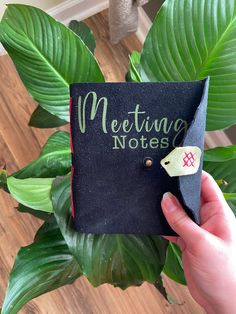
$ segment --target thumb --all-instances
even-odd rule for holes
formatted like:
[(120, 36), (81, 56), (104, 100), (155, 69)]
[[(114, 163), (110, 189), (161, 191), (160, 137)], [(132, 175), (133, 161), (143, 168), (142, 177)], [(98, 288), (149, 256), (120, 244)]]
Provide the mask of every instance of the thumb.
[(196, 241), (196, 237), (197, 237), (201, 236), (204, 232), (204, 230), (199, 227), (195, 222), (190, 219), (175, 196), (169, 192), (168, 192), (163, 195), (163, 196), (161, 204), (164, 215), (172, 229), (186, 242), (184, 243), (188, 243), (191, 241)]

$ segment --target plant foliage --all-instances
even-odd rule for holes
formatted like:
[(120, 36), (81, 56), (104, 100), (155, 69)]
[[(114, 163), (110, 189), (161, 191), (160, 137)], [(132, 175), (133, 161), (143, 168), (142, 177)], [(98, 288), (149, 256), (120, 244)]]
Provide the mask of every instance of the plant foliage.
[(207, 130), (225, 129), (236, 122), (236, 70), (235, 66), (236, 52), (236, 43), (235, 39), (236, 27), (236, 4), (235, 0), (166, 0), (158, 13), (145, 41), (140, 61), (140, 70), (142, 81), (189, 81), (201, 79), (210, 76), (209, 100), (207, 120)]
[(145, 281), (155, 283), (158, 277), (161, 272), (165, 262), (165, 252), (167, 245), (167, 241), (158, 236), (117, 235), (105, 235), (81, 234), (73, 230), (71, 223), (70, 185), (70, 178), (69, 176), (60, 182), (55, 181), (52, 190), (52, 199), (54, 212), (58, 225), (71, 252), (78, 262), (83, 273), (95, 287), (104, 283), (110, 283), (123, 289), (133, 285), (140, 285)]
[(2, 19), (1, 23), (0, 40), (12, 59), (22, 80), (29, 92), (42, 108), (63, 120), (69, 122), (69, 84), (75, 82), (103, 82), (104, 78), (95, 58), (79, 36), (62, 24), (58, 22), (41, 10), (33, 7), (17, 4), (13, 5), (9, 4)]
[[(85, 275), (95, 287), (105, 282), (124, 288), (133, 285), (139, 286), (144, 280), (154, 284), (167, 299), (167, 294), (162, 284), (161, 275), (162, 269), (170, 278), (185, 285), (180, 249), (174, 245), (159, 237), (151, 236), (78, 234), (72, 229), (70, 218), (70, 178), (71, 156), (69, 132), (60, 131), (54, 133), (48, 140), (37, 159), (22, 169), (9, 176), (4, 168), (0, 172), (0, 187), (11, 194), (19, 203), (18, 211), (27, 212), (46, 221), (37, 233), (34, 242), (30, 245), (20, 249), (10, 275), (9, 282), (1, 314), (10, 314), (17, 313), (23, 305), (36, 296), (72, 282), (81, 275)], [(131, 82), (151, 81), (189, 81), (211, 76), (207, 122), (208, 130), (225, 129), (236, 122), (236, 39), (236, 0), (166, 0), (158, 13), (148, 34), (141, 52), (133, 51), (130, 56), (130, 68), (125, 78)], [(0, 24), (0, 40), (10, 56), (26, 88), (38, 104), (31, 117), (29, 124), (34, 127), (44, 128), (61, 126), (69, 122), (69, 84), (75, 82), (104, 82), (104, 77), (94, 56), (95, 42), (93, 35), (89, 28), (82, 22), (72, 21), (68, 28), (61, 24), (39, 9), (30, 6), (9, 4)], [(236, 214), (236, 146), (233, 145), (206, 150), (204, 158), (204, 169), (211, 173), (220, 186), (231, 208)]]
[(34, 241), (31, 245), (21, 248), (16, 257), (15, 263), (11, 272), (5, 298), (2, 309), (2, 314), (9, 313), (13, 314), (18, 312), (28, 301), (42, 294), (60, 287), (64, 285), (73, 283), (81, 274), (79, 266), (72, 254), (69, 252), (68, 248), (54, 219), (50, 222), (47, 222), (41, 227), (37, 233)]
[(7, 185), (11, 195), (14, 198), (20, 203), (26, 206), (36, 210), (40, 210), (48, 212), (52, 212), (53, 210), (50, 196), (51, 186), (54, 179), (52, 178), (37, 178), (17, 179), (12, 176), (7, 178)]
[(212, 149), (206, 150), (204, 158), (204, 169), (208, 172), (213, 176), (215, 180), (223, 180), (224, 184), (221, 185), (221, 190), (225, 193), (225, 197), (229, 205), (236, 215), (236, 199), (235, 195), (236, 189), (236, 145), (232, 145), (228, 147), (220, 147)]
[(64, 175), (70, 172), (71, 166), (70, 136), (68, 132), (58, 131), (53, 134), (48, 140), (42, 149), (40, 154), (38, 158), (25, 167), (12, 175), (17, 179), (36, 178), (52, 178), (60, 175)]
[(96, 46), (96, 42), (92, 31), (84, 22), (80, 21), (72, 20), (69, 24), (69, 28), (82, 39), (85, 44), (90, 50), (93, 54), (94, 53)]

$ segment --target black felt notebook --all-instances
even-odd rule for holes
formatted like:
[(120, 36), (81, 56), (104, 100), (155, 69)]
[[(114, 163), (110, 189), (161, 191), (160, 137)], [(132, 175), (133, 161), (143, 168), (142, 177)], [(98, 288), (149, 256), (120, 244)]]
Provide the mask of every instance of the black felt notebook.
[(178, 197), (187, 212), (198, 224), (199, 222), (200, 190), (200, 178), (202, 167), (202, 155), (204, 144), (204, 136), (209, 79), (201, 81), (172, 83), (79, 83), (70, 85), (71, 105), (71, 137), (72, 159), (72, 214), (75, 228), (78, 232), (100, 234), (120, 234), (169, 235), (173, 233), (163, 216), (160, 204), (163, 193), (169, 191)]

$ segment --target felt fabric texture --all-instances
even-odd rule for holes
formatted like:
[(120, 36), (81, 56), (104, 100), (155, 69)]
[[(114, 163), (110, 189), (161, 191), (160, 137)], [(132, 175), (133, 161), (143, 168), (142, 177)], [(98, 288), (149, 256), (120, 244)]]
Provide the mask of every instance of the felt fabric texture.
[(148, 0), (135, 0), (137, 1), (129, 0), (109, 0), (109, 19), (110, 39), (113, 44), (117, 44), (120, 40), (129, 34), (137, 31), (138, 23), (138, 6), (141, 6), (148, 2)]
[[(71, 103), (71, 136), (73, 175), (72, 180), (72, 199), (74, 211), (73, 218), (75, 228), (79, 233), (112, 234), (169, 235), (174, 234), (164, 217), (160, 204), (163, 194), (168, 191), (177, 196), (186, 210), (196, 222), (199, 222), (200, 192), (200, 176), (202, 168), (202, 160), (197, 174), (180, 177), (170, 177), (160, 163), (161, 159), (168, 155), (176, 146), (197, 146), (203, 151), (208, 88), (208, 79), (202, 81), (171, 83), (80, 83), (70, 85)], [(152, 159), (152, 165), (148, 168), (144, 162), (145, 158)]]
[[(196, 223), (200, 224), (200, 212), (199, 214), (200, 203), (201, 175), (203, 163), (203, 152), (199, 169), (197, 173), (193, 175), (188, 176), (184, 176), (178, 177), (178, 181), (179, 189), (181, 192), (181, 196), (182, 204), (185, 209), (189, 214), (194, 219)], [(198, 148), (201, 148), (202, 152), (204, 151), (204, 134), (201, 130), (205, 130), (205, 126), (207, 105), (208, 98), (209, 82), (209, 77), (205, 81), (202, 97), (201, 101), (197, 109), (192, 122), (183, 141), (182, 146), (188, 146), (193, 144), (191, 143), (197, 143)], [(191, 197), (188, 196), (191, 195)]]

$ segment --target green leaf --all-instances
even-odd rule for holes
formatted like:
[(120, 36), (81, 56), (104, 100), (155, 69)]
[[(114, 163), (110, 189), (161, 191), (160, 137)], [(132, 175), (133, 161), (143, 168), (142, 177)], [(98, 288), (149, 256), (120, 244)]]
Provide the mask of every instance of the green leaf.
[(160, 275), (158, 280), (157, 281), (154, 285), (162, 295), (169, 303), (170, 304), (174, 304), (181, 305), (183, 304), (179, 304), (171, 295), (167, 293), (166, 288), (164, 286), (163, 282), (162, 275)]
[(236, 193), (224, 193), (224, 197), (231, 207), (235, 215), (236, 215)]
[(94, 36), (92, 31), (83, 21), (79, 21), (73, 20), (69, 23), (69, 28), (82, 39), (85, 44), (89, 49), (92, 53), (94, 53), (96, 46), (96, 44)]
[(118, 286), (124, 289), (132, 285), (141, 285), (143, 281), (147, 281), (153, 283), (158, 279), (164, 265), (167, 245), (167, 241), (157, 236), (116, 235), (105, 235), (83, 234), (74, 231), (71, 222), (70, 193), (70, 176), (59, 182), (55, 180), (52, 190), (52, 199), (55, 216), (61, 231), (68, 245), (71, 252), (77, 260), (83, 273), (94, 286), (97, 286), (104, 283), (109, 283), (115, 286)]
[(162, 275), (160, 275), (156, 282), (155, 281), (154, 285), (166, 300), (169, 302), (169, 299), (168, 294), (164, 286), (163, 282)]
[(205, 160), (203, 166), (204, 170), (210, 173), (216, 181), (222, 181), (226, 184), (219, 185), (224, 193), (227, 193), (226, 196), (227, 201), (232, 210), (236, 213), (236, 201), (233, 197), (227, 198), (228, 193), (233, 194), (231, 193), (236, 193), (236, 158), (232, 159), (232, 157), (234, 154), (234, 149), (233, 146), (225, 147), (211, 149), (204, 158), (210, 160), (208, 161)]
[(227, 161), (232, 159), (236, 159), (236, 145), (230, 145), (232, 146), (222, 147), (217, 147), (212, 149), (208, 149), (204, 151), (204, 161), (216, 162), (220, 162)]
[(200, 80), (210, 75), (209, 101), (207, 119), (207, 130), (225, 129), (236, 122), (236, 69), (235, 65), (236, 53), (236, 42), (235, 38), (236, 30), (236, 0), (222, 0), (218, 1), (214, 0), (166, 0), (158, 13), (146, 38), (141, 56), (140, 65), (140, 70), (142, 81), (185, 81)]
[(178, 246), (170, 242), (168, 248), (167, 252), (165, 265), (163, 270), (166, 275), (173, 280), (181, 284), (186, 285), (185, 275), (184, 274), (182, 262), (181, 252)]
[(7, 182), (8, 188), (12, 197), (16, 199), (20, 203), (24, 205), (33, 209), (48, 212), (52, 212), (53, 210), (51, 201), (50, 196), (51, 186), (54, 179), (52, 178), (35, 178), (21, 179), (17, 179), (13, 177), (8, 177)]
[(36, 235), (34, 243), (28, 246), (21, 248), (17, 255), (13, 268), (10, 274), (9, 282), (2, 308), (2, 314), (13, 314), (18, 313), (21, 308), (29, 301), (34, 298), (49, 291), (56, 289), (64, 285), (73, 283), (81, 274), (79, 265), (69, 251), (67, 246), (55, 221), (51, 223), (46, 223), (41, 227)]
[(224, 193), (224, 196), (226, 200), (231, 201), (236, 201), (236, 193)]
[(13, 174), (14, 177), (19, 179), (34, 178), (50, 178), (58, 176), (67, 174), (71, 169), (71, 161), (70, 138), (70, 134), (67, 132), (61, 131), (53, 133), (44, 146), (38, 158), (21, 170)]
[(47, 221), (52, 218), (52, 213), (50, 213), (40, 210), (35, 210), (31, 208), (25, 206), (21, 204), (19, 204), (17, 208), (18, 211), (22, 213), (28, 213), (42, 220)]
[(6, 169), (0, 169), (0, 189), (2, 189), (7, 192), (8, 192), (7, 183), (7, 173)]
[(126, 81), (131, 82), (140, 82), (142, 81), (140, 75), (139, 71), (140, 63), (140, 52), (136, 51), (134, 51), (129, 55), (130, 63), (130, 69), (126, 75)]
[(47, 111), (40, 106), (38, 106), (32, 114), (29, 122), (29, 126), (39, 128), (53, 128), (57, 127), (62, 126), (68, 123), (67, 121), (61, 119)]
[(24, 84), (32, 96), (44, 109), (57, 116), (62, 120), (69, 121), (69, 84), (76, 82), (103, 82), (104, 78), (95, 58), (80, 38), (72, 31), (60, 23), (38, 8), (19, 4), (9, 4), (2, 19), (0, 31), (0, 40), (12, 59)]

